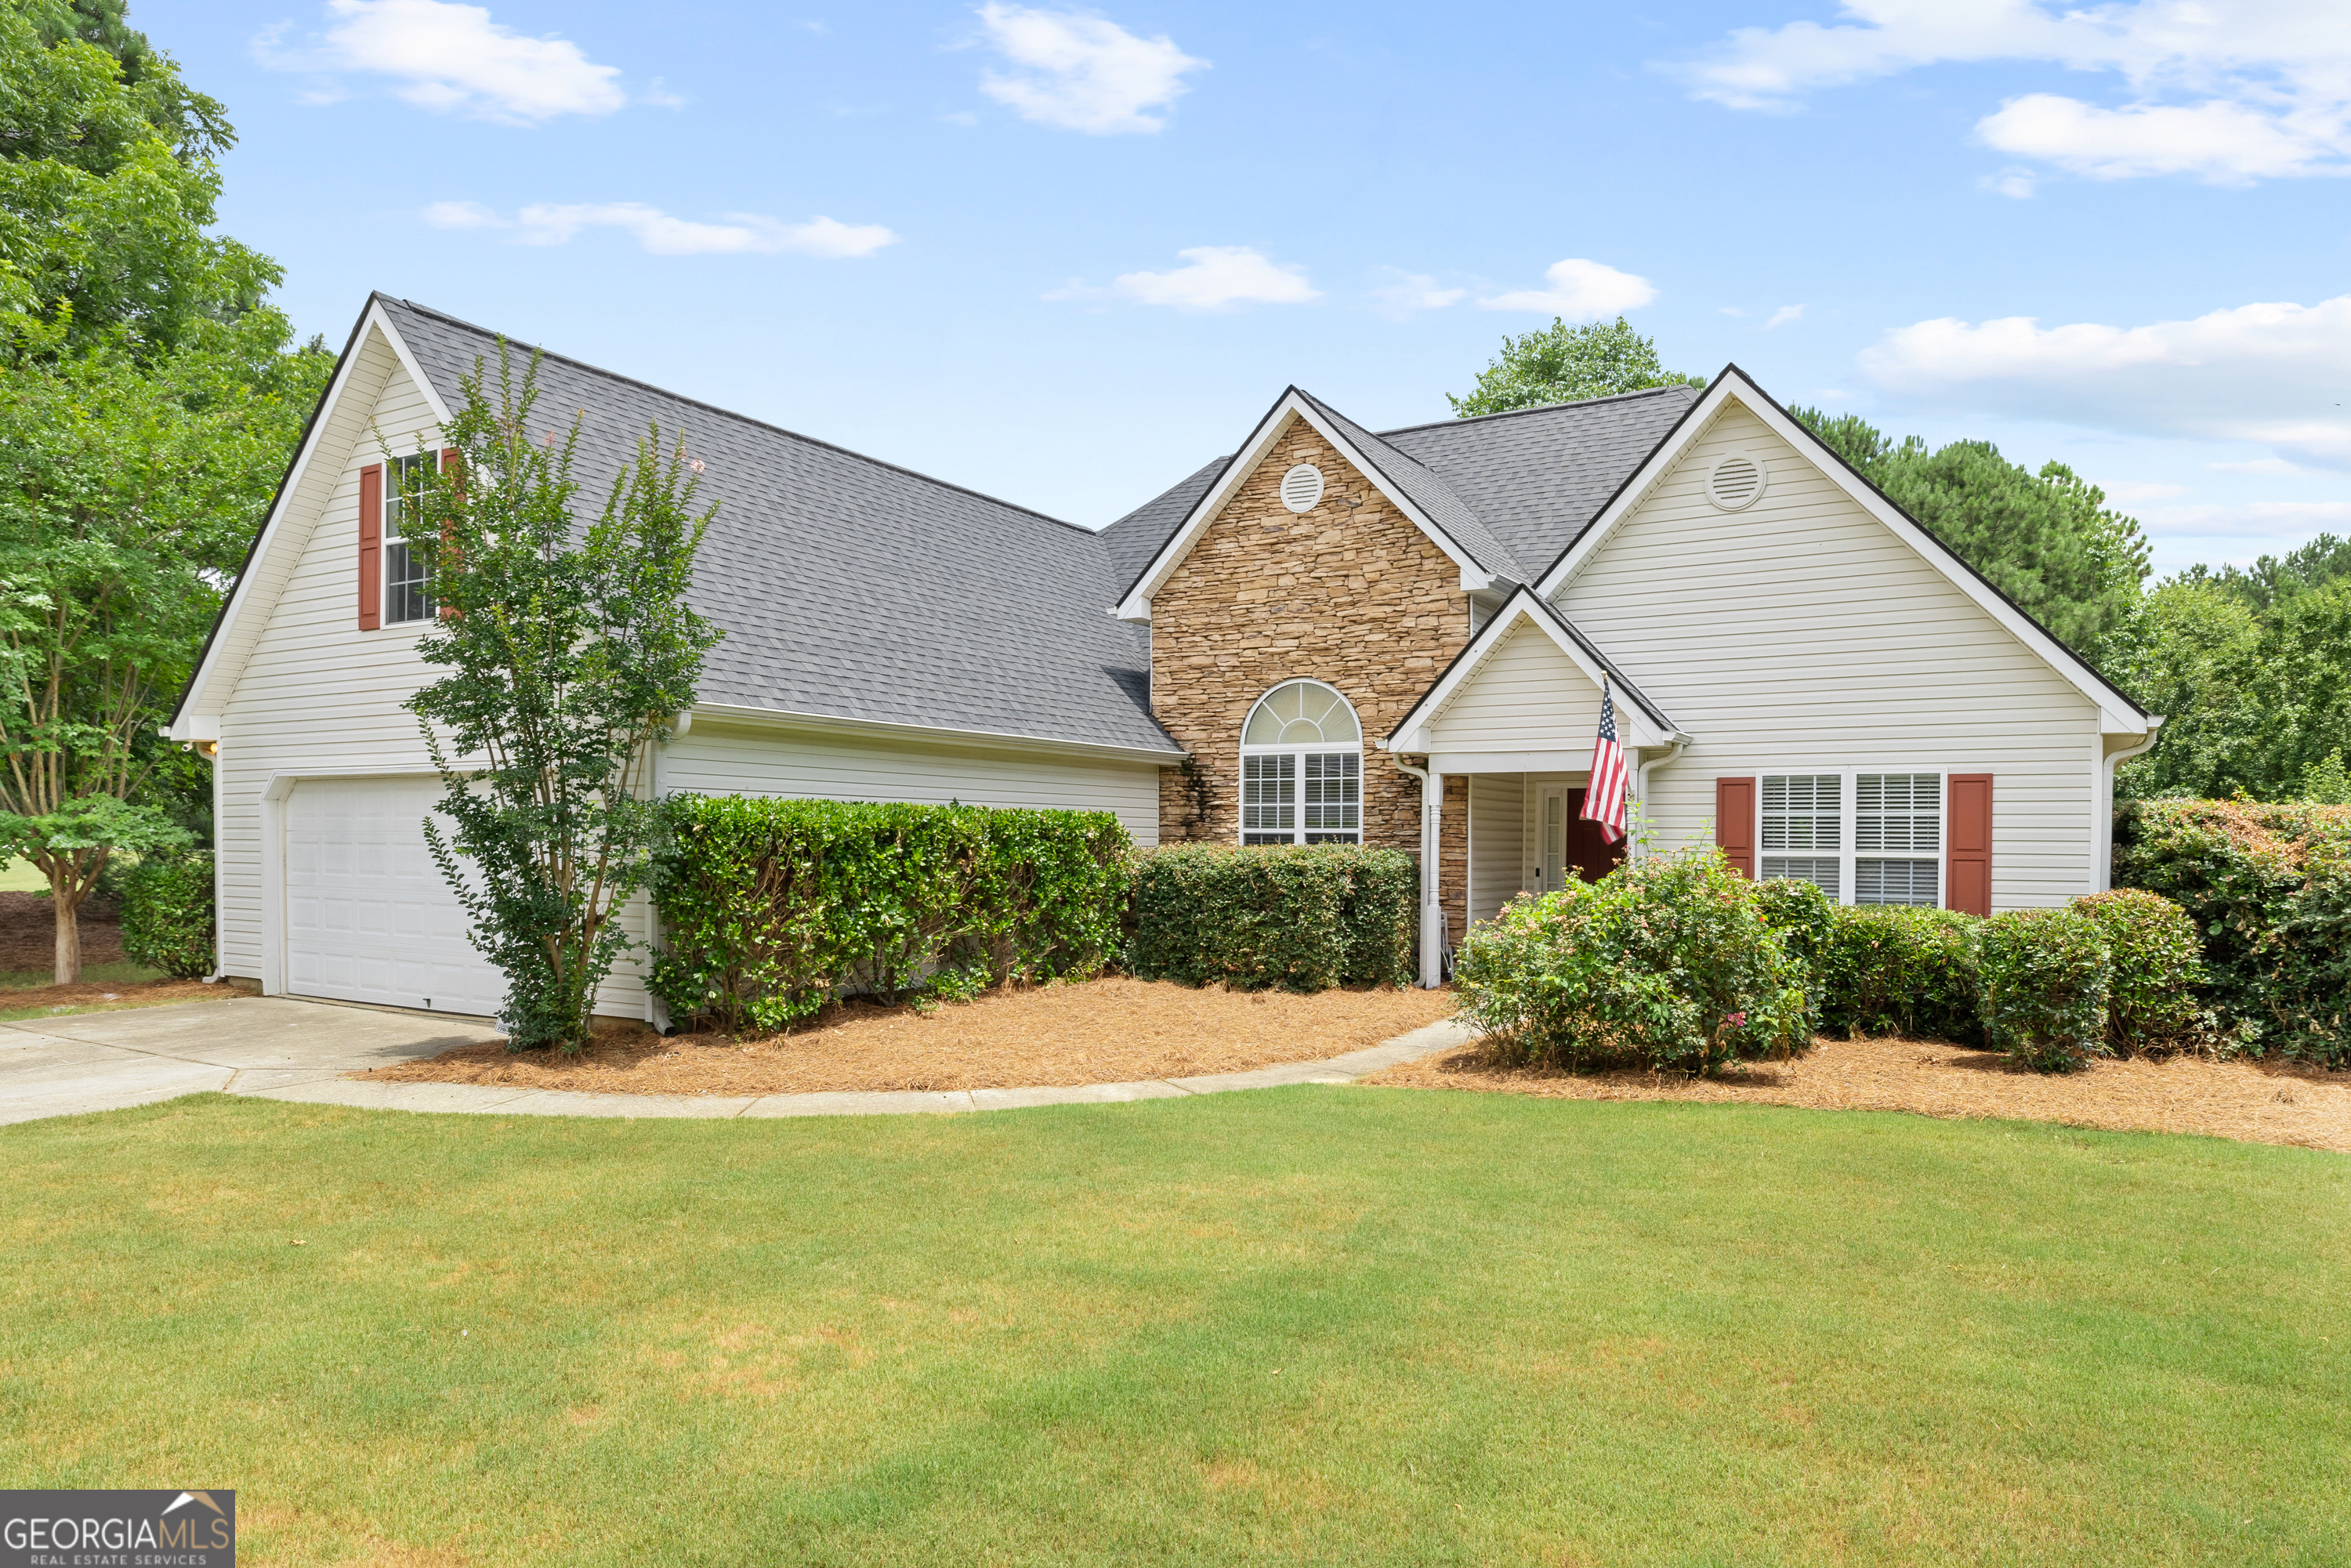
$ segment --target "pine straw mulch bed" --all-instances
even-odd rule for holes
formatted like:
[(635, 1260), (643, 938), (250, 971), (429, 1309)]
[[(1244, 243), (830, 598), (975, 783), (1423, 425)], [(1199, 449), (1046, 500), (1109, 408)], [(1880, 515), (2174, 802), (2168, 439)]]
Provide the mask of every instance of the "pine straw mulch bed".
[(2330, 1071), (2300, 1064), (2199, 1059), (2099, 1061), (2071, 1075), (2043, 1075), (2014, 1066), (1997, 1054), (1941, 1042), (1893, 1038), (1846, 1040), (1821, 1038), (1807, 1055), (1781, 1062), (1750, 1063), (1713, 1080), (1635, 1071), (1583, 1073), (1503, 1066), (1479, 1045), (1395, 1066), (1361, 1081), (1374, 1085), (1466, 1090), (1594, 1100), (1665, 1100), (1903, 1111), (1938, 1117), (2028, 1119), (2107, 1129), (2197, 1134), (2351, 1153), (2351, 1071)]
[(639, 1026), (601, 1030), (591, 1049), (569, 1059), (543, 1052), (512, 1053), (500, 1044), (468, 1047), (353, 1076), (392, 1081), (457, 1082), (624, 1093), (750, 1095), (845, 1091), (954, 1090), (1084, 1085), (1223, 1073), (1332, 1057), (1378, 1044), (1450, 1015), (1453, 999), (1447, 990), (1343, 989), (1311, 995), (1233, 991), (1108, 977), (1095, 980), (992, 992), (969, 1004), (946, 1004), (929, 1013), (853, 1001), (834, 1007), (788, 1035), (749, 1040), (709, 1032), (663, 1038)]

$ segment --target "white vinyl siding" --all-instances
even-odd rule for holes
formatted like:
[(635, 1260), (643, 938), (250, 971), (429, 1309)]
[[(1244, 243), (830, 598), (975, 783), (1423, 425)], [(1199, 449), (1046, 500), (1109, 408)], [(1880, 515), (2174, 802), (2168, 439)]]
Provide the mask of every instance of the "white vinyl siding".
[[(227, 975), (266, 978), (264, 820), (280, 835), (271, 855), (284, 853), (286, 807), (263, 808), (272, 778), (428, 776), (432, 768), (415, 721), (400, 705), (436, 673), (415, 655), (416, 638), (432, 621), (357, 630), (358, 498), (360, 469), (384, 460), (371, 423), (399, 450), (433, 449), (439, 436), (432, 409), (381, 337), (371, 332), (357, 350), (346, 388), (321, 422), (319, 453), (253, 568), (249, 593), (208, 690), (224, 693), (215, 789), (221, 959)], [(737, 728), (702, 719), (659, 759), (661, 789), (818, 798), (1113, 810), (1141, 843), (1157, 841), (1157, 766), (1027, 751), (1016, 741), (986, 745), (909, 743), (844, 733)], [(632, 955), (604, 987), (600, 1011), (643, 1017), (648, 1005)], [(642, 902), (623, 913), (622, 925), (642, 940), (650, 924)]]
[(1147, 847), (1157, 843), (1160, 770), (1154, 765), (1056, 756), (1017, 749), (906, 742), (813, 729), (793, 730), (702, 718), (662, 753), (658, 764), (659, 789), (663, 791), (935, 804), (950, 802), (1001, 808), (1113, 811), (1137, 842)]
[(1523, 620), (1497, 643), (1428, 727), (1430, 751), (1537, 751), (1583, 753), (1587, 758), (1598, 727), (1601, 693), (1545, 631)]
[[(1717, 778), (1817, 772), (1832, 758), (1885, 771), (1981, 772), (1994, 775), (1993, 900), (1997, 908), (2056, 904), (2095, 887), (2101, 724), (2095, 705), (1749, 412), (1734, 404), (1723, 410), (1559, 594), (1557, 603), (1694, 740), (1677, 759), (1651, 769), (1649, 810), (1661, 849), (1709, 841)], [(1703, 497), (1712, 462), (1734, 449), (1750, 452), (1771, 465), (1770, 486), (1750, 507), (1725, 514)], [(1581, 685), (1562, 688), (1564, 702), (1583, 703)]]
[(1489, 919), (1523, 887), (1526, 868), (1523, 813), (1524, 784), (1518, 774), (1482, 774), (1470, 776), (1468, 789), (1469, 879), (1468, 909), (1471, 922)]

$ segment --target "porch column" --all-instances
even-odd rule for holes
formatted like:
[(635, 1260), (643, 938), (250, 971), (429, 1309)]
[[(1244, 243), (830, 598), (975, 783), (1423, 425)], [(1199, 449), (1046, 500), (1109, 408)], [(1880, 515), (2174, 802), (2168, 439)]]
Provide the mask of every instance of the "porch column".
[(1441, 847), (1441, 823), (1446, 776), (1431, 768), (1424, 781), (1421, 843), (1420, 985), (1432, 988), (1443, 983), (1444, 917), (1440, 898)]

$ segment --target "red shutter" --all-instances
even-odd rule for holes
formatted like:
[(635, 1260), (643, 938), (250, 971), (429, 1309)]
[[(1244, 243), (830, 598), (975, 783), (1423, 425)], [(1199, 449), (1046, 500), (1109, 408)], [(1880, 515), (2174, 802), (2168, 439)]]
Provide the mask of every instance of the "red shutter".
[(1755, 795), (1757, 780), (1751, 778), (1718, 778), (1715, 831), (1718, 845), (1731, 868), (1751, 880), (1755, 875)]
[(381, 465), (369, 465), (360, 470), (359, 502), (359, 567), (358, 575), (359, 628), (364, 632), (381, 628), (381, 591), (383, 472)]
[(1951, 774), (1948, 780), (1948, 852), (1946, 887), (1946, 907), (1983, 916), (1991, 914), (1992, 774)]
[[(450, 476), (452, 486), (459, 500), (463, 498), (463, 478), (459, 465), (460, 454), (458, 449), (444, 448), (440, 455), (440, 472)], [(444, 621), (455, 620), (458, 614), (455, 607), (444, 603), (438, 608), (438, 619)], [(449, 536), (448, 527), (444, 524), (442, 534), (444, 543), (447, 544)]]

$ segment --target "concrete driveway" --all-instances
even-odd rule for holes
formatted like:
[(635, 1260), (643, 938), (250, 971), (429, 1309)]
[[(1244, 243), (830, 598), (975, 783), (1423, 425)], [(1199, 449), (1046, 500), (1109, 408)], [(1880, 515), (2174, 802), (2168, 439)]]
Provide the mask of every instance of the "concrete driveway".
[(229, 999), (0, 1024), (0, 1124), (139, 1105), (201, 1091), (268, 1092), (328, 1081), (347, 1071), (376, 1067), (500, 1037), (486, 1022), (291, 999), (239, 996)]

